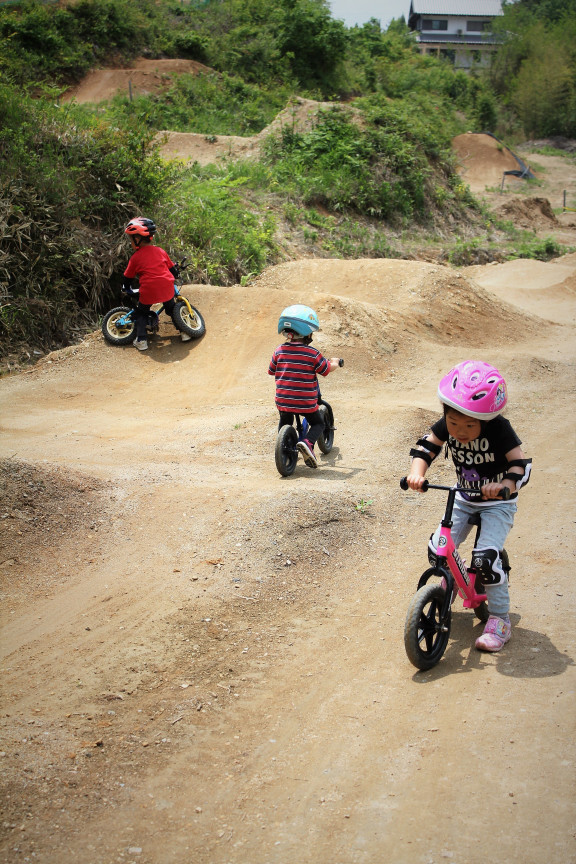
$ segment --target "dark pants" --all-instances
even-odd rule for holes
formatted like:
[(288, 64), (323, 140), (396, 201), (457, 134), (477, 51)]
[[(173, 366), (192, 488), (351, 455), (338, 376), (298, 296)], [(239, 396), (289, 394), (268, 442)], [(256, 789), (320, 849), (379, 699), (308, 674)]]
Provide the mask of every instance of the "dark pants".
[[(310, 443), (313, 446), (324, 431), (324, 423), (322, 415), (318, 410), (314, 412), (300, 415), (301, 417), (305, 417), (309, 425), (308, 431), (305, 437)], [(286, 412), (279, 412), (279, 429), (285, 425), (292, 425), (294, 421), (294, 413)]]
[[(146, 340), (147, 336), (146, 324), (148, 315), (153, 304), (144, 304), (139, 301), (135, 311), (136, 333), (136, 339), (139, 341)], [(170, 299), (163, 304), (165, 312), (171, 316), (175, 305), (174, 299)]]

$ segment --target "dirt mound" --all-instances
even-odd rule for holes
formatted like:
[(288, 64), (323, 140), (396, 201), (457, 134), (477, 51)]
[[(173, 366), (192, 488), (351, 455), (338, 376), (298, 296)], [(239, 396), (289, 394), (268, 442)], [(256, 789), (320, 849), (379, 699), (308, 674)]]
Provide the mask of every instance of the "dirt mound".
[(71, 544), (79, 556), (81, 549), (94, 549), (95, 535), (107, 516), (103, 495), (106, 484), (64, 469), (52, 469), (11, 459), (0, 460), (0, 495), (2, 502), (0, 513), (0, 591), (13, 607), (19, 600), (29, 598), (31, 592), (45, 592), (64, 585), (74, 570), (59, 563), (58, 546), (63, 543)]
[(337, 103), (323, 102), (300, 98), (296, 98), (276, 116), (270, 125), (254, 136), (217, 136), (194, 133), (186, 133), (163, 130), (158, 133), (157, 140), (161, 142), (160, 152), (166, 159), (180, 159), (206, 165), (222, 159), (258, 158), (263, 140), (271, 134), (278, 134), (283, 127), (289, 127), (292, 131), (302, 133), (309, 129), (314, 123), (319, 111), (334, 108)]
[(175, 59), (161, 59), (151, 60), (142, 58), (138, 60), (129, 68), (97, 69), (90, 72), (79, 85), (67, 91), (62, 97), (63, 102), (75, 101), (79, 103), (98, 103), (112, 99), (118, 92), (131, 93), (135, 95), (144, 95), (157, 93), (171, 87), (173, 75), (186, 73), (190, 74), (213, 73), (212, 69), (193, 60)]
[(549, 262), (535, 261), (528, 259), (517, 259), (488, 267), (472, 266), (465, 268), (462, 272), (476, 284), (505, 302), (509, 303), (531, 315), (559, 324), (575, 322), (574, 293), (576, 285), (574, 270), (576, 254), (564, 256)]
[(183, 160), (189, 162), (196, 162), (202, 165), (208, 165), (224, 159), (233, 159), (258, 157), (260, 141), (258, 137), (224, 136), (218, 136), (162, 130), (157, 134), (156, 139), (160, 144), (160, 153), (166, 159)]
[[(482, 192), (488, 187), (501, 185), (504, 172), (518, 170), (519, 166), (518, 162), (511, 151), (490, 135), (469, 132), (455, 137), (451, 143), (458, 160), (458, 171), (464, 182), (469, 185), (472, 192)], [(523, 182), (509, 175), (506, 179), (506, 186)]]
[(338, 343), (349, 348), (355, 345), (361, 353), (384, 354), (408, 333), (420, 340), (425, 333), (427, 338), (444, 343), (448, 337), (452, 340), (464, 339), (467, 344), (480, 344), (487, 339), (495, 340), (506, 339), (509, 326), (521, 326), (525, 332), (536, 325), (530, 318), (505, 302), (498, 303), (478, 285), (450, 267), (420, 262), (385, 259), (365, 259), (360, 262), (322, 259), (289, 262), (267, 270), (256, 282), (259, 296), (263, 296), (264, 289), (280, 285), (300, 302), (312, 302), (322, 311), (323, 331), (330, 334), (330, 341), (337, 336)]
[(548, 227), (558, 225), (558, 220), (555, 215), (548, 199), (537, 197), (517, 199), (510, 200), (493, 210), (497, 216), (513, 222), (516, 227), (520, 227), (536, 231)]

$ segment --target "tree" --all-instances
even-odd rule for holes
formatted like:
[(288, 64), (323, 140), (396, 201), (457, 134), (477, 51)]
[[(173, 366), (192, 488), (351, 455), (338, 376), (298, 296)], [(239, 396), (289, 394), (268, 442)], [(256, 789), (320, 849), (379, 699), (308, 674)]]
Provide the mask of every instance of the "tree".
[(541, 46), (540, 52), (527, 58), (522, 64), (513, 84), (511, 95), (511, 101), (517, 112), (527, 137), (541, 137), (559, 134), (570, 136), (576, 132), (575, 102), (574, 71), (567, 57), (557, 44), (550, 40)]
[(320, 88), (327, 95), (335, 88), (338, 70), (342, 63), (347, 43), (347, 32), (343, 22), (332, 19), (326, 0), (283, 0), (284, 14), (278, 41), (281, 52), (288, 57), (294, 75), (301, 86), (308, 89)]

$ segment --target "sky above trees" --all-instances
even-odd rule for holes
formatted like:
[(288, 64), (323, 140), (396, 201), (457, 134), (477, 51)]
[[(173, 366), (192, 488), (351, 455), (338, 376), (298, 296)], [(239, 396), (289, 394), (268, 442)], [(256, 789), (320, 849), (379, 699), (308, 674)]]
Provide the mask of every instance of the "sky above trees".
[(343, 20), (347, 27), (364, 24), (372, 18), (379, 20), (382, 28), (386, 29), (391, 19), (398, 19), (403, 15), (407, 21), (410, 5), (410, 0), (328, 0), (333, 18)]

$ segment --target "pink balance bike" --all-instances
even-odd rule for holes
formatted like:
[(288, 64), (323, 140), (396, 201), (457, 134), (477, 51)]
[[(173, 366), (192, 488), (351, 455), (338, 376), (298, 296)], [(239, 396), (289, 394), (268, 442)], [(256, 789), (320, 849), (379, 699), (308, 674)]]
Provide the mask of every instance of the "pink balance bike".
[[(436, 563), (424, 572), (420, 578), (417, 590), (407, 611), (404, 633), (405, 650), (411, 663), (420, 670), (430, 669), (439, 662), (447, 646), (451, 628), (451, 607), (457, 592), (463, 600), (464, 608), (473, 609), (475, 614), (482, 622), (486, 622), (489, 616), (486, 598), (479, 575), (474, 566), (467, 567), (456, 549), (451, 535), (452, 515), (456, 493), (465, 490), (457, 486), (433, 485), (424, 480), (423, 491), (434, 489), (448, 491), (448, 497), (445, 513), (441, 523), (440, 534), (436, 555)], [(481, 515), (477, 514), (468, 521), (477, 528), (474, 548), (477, 544), (480, 532)], [(508, 574), (510, 567), (506, 550), (501, 551), (503, 569)], [(508, 489), (503, 489), (500, 497), (505, 501), (510, 494)], [(402, 489), (409, 490), (405, 477), (399, 482)]]

